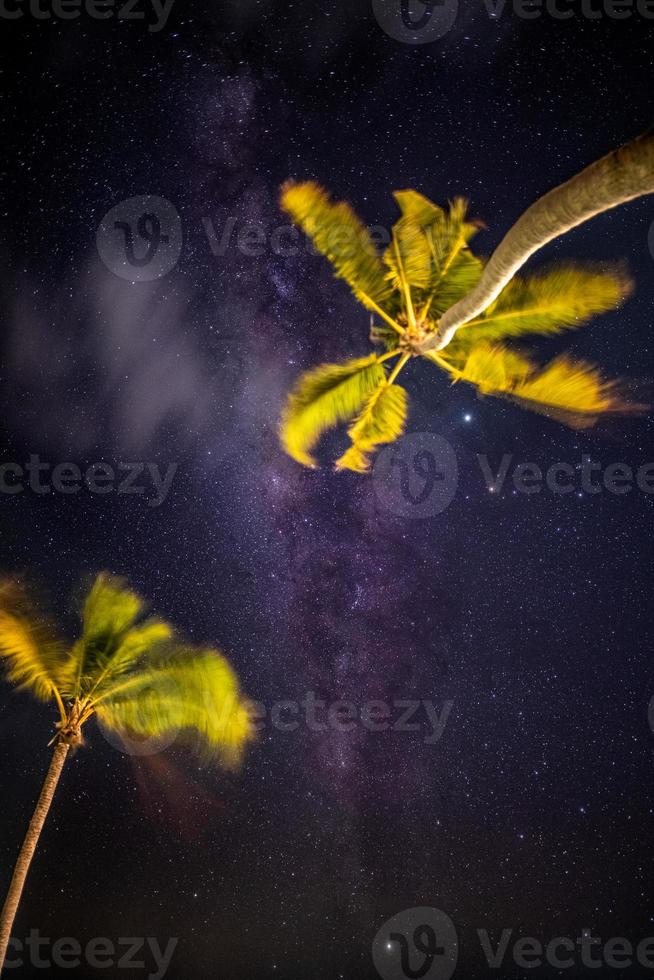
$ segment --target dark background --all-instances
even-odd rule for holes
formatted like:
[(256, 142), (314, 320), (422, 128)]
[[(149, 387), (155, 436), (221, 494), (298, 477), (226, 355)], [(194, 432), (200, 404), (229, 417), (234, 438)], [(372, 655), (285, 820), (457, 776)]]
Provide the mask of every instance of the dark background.
[[(458, 925), (463, 976), (485, 976), (474, 930), (512, 928), (516, 935), (629, 937), (634, 943), (654, 933), (651, 883), (654, 737), (647, 722), (654, 681), (651, 569), (652, 496), (488, 494), (474, 458), (477, 452), (535, 462), (653, 462), (652, 423), (646, 416), (580, 435), (500, 401), (483, 401), (420, 364), (406, 373), (413, 403), (409, 431), (441, 433), (453, 444), (461, 469), (460, 490), (447, 512), (422, 521), (396, 517), (378, 507), (371, 478), (304, 471), (281, 453), (275, 433), (284, 394), (299, 371), (318, 362), (367, 352), (368, 318), (319, 257), (211, 253), (201, 219), (278, 226), (277, 189), (286, 177), (313, 178), (350, 200), (368, 223), (388, 225), (396, 218), (392, 190), (412, 186), (441, 203), (462, 193), (485, 224), (476, 248), (488, 254), (529, 202), (651, 123), (653, 22), (641, 17), (522, 21), (509, 10), (494, 22), (480, 3), (466, 3), (451, 33), (429, 45), (402, 44), (383, 33), (367, 0), (280, 3), (177, 0), (165, 30), (150, 33), (145, 21), (2, 21), (8, 55), (3, 68), (1, 267), (4, 353), (1, 370), (2, 461), (136, 461), (179, 462), (170, 496), (158, 509), (138, 497), (24, 493), (0, 498), (3, 571), (24, 573), (74, 636), (80, 588), (99, 569), (121, 573), (194, 640), (218, 643), (237, 667), (248, 695), (269, 704), (314, 693), (327, 700), (419, 698), (455, 702), (443, 739), (430, 747), (418, 733), (264, 732), (236, 776), (207, 769), (178, 749), (143, 759), (121, 754), (95, 730), (65, 773), (14, 928), (20, 938), (36, 927), (47, 937), (180, 937), (170, 978), (372, 978), (371, 942), (386, 918), (415, 905), (443, 908)], [(591, 222), (545, 250), (532, 265), (563, 257), (627, 261), (637, 289), (622, 309), (548, 346), (599, 361), (609, 374), (651, 380), (654, 261), (647, 244), (653, 201), (646, 198)], [(5, 688), (0, 693), (0, 890), (4, 890), (46, 768), (54, 713)], [(94, 239), (103, 214), (127, 197), (160, 194), (177, 207), (185, 230), (181, 260), (168, 276), (150, 283), (127, 283), (100, 263)], [(80, 969), (61, 976), (146, 976), (146, 972)]]

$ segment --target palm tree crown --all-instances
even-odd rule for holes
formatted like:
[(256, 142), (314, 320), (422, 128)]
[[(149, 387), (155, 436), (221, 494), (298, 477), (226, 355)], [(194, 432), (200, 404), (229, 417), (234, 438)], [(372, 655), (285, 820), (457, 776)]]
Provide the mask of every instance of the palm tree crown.
[(170, 625), (156, 618), (143, 618), (144, 602), (119, 579), (102, 573), (90, 589), (83, 607), (81, 637), (71, 646), (64, 644), (47, 622), (33, 613), (22, 590), (12, 582), (0, 586), (0, 660), (4, 660), (8, 679), (40, 700), (56, 702), (60, 714), (55, 740), (80, 745), (82, 726), (95, 714), (103, 726), (119, 734), (154, 739), (174, 733), (227, 764), (236, 763), (251, 734), (249, 714), (240, 694), (237, 678), (225, 658), (215, 651), (196, 649), (175, 641)]
[[(337, 276), (346, 281), (361, 304), (372, 313), (371, 340), (386, 351), (337, 364), (323, 364), (302, 376), (290, 393), (279, 431), (284, 449), (305, 466), (316, 466), (313, 452), (324, 431), (347, 421), (351, 447), (336, 461), (336, 468), (365, 472), (376, 447), (396, 440), (404, 431), (408, 410), (408, 394), (395, 380), (411, 357), (422, 356), (445, 372), (451, 380), (469, 382), (483, 395), (501, 396), (578, 428), (592, 425), (601, 414), (638, 410), (626, 402), (616, 382), (605, 381), (595, 366), (562, 355), (543, 367), (512, 343), (529, 335), (549, 335), (578, 327), (597, 314), (617, 307), (630, 290), (630, 282), (620, 267), (596, 268), (567, 263), (532, 276), (513, 279), (488, 308), (463, 326), (445, 350), (424, 349), (446, 311), (474, 289), (482, 275), (485, 263), (470, 250), (470, 242), (481, 225), (467, 218), (467, 201), (456, 198), (445, 211), (412, 189), (394, 194), (401, 212), (386, 250), (380, 255), (369, 233), (347, 203), (333, 203), (325, 191), (315, 183), (288, 183), (283, 187), (281, 206), (313, 241), (318, 250), (329, 259)], [(390, 370), (387, 362), (397, 358)]]

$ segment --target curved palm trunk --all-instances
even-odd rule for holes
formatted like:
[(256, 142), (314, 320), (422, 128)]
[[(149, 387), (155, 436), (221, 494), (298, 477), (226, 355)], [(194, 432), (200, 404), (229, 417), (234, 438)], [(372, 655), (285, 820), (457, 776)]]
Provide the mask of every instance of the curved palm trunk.
[(9, 890), (0, 917), (0, 973), (3, 967), (14, 921), (25, 882), (38, 842), (42, 829), (53, 799), (70, 746), (63, 742), (58, 742), (55, 747), (48, 772), (24, 841), (17, 860)]
[(445, 348), (461, 325), (477, 316), (491, 304), (528, 258), (542, 246), (595, 216), (640, 196), (654, 193), (654, 128), (589, 166), (573, 178), (546, 194), (527, 210), (511, 229), (491, 257), (476, 288), (447, 311), (440, 320), (438, 330), (421, 345), (420, 351)]

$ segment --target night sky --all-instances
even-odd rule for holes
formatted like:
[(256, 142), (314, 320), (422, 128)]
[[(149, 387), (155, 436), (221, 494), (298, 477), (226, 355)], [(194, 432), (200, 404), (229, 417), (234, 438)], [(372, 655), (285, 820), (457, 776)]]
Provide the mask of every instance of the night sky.
[[(166, 500), (153, 508), (144, 495), (0, 494), (1, 570), (24, 575), (74, 637), (82, 588), (102, 568), (120, 574), (195, 642), (217, 643), (236, 667), (247, 695), (269, 707), (280, 701), (425, 701), (452, 709), (440, 741), (426, 744), (431, 728), (423, 712), (418, 732), (263, 730), (237, 774), (206, 767), (175, 745), (163, 754), (135, 757), (120, 752), (92, 725), (85, 746), (66, 768), (27, 886), (14, 933), (25, 938), (33, 927), (49, 938), (177, 937), (170, 980), (373, 980), (372, 939), (390, 916), (421, 905), (444, 910), (456, 924), (461, 949), (457, 977), (573, 976), (576, 971), (485, 967), (476, 929), (549, 939), (590, 931), (601, 939), (654, 937), (653, 869), (654, 734), (647, 720), (654, 684), (651, 541), (654, 497), (640, 491), (528, 495), (487, 489), (476, 456), (487, 455), (496, 470), (504, 453), (546, 469), (555, 462), (654, 463), (651, 416), (615, 421), (583, 434), (448, 381), (423, 361), (402, 376), (412, 398), (408, 432), (441, 435), (452, 445), (459, 465), (459, 491), (446, 511), (416, 520), (381, 507), (373, 478), (300, 469), (278, 446), (277, 425), (285, 394), (300, 372), (320, 362), (367, 354), (369, 318), (323, 260), (302, 247), (293, 254), (244, 254), (234, 239), (250, 223), (270, 232), (289, 221), (277, 209), (284, 179), (315, 179), (353, 204), (367, 224), (390, 227), (397, 214), (391, 191), (412, 186), (442, 205), (460, 193), (483, 224), (475, 250), (488, 255), (521, 212), (539, 195), (652, 123), (654, 19), (587, 17), (520, 19), (510, 7), (493, 20), (482, 3), (463, 0), (454, 28), (431, 44), (405, 44), (384, 33), (368, 0), (177, 0), (163, 29), (150, 31), (146, 20), (18, 19), (1, 24), (11, 52), (3, 72), (0, 233), (2, 462), (45, 462), (179, 464)], [(654, 376), (654, 258), (647, 244), (654, 204), (646, 197), (579, 228), (532, 259), (533, 268), (561, 258), (626, 262), (637, 287), (624, 306), (578, 332), (542, 344), (548, 355), (567, 348), (646, 388)], [(0, 891), (4, 892), (48, 763), (53, 711), (0, 686)], [(142, 194), (166, 198), (179, 213), (184, 241), (176, 267), (152, 281), (130, 282), (102, 263), (96, 244), (97, 229), (110, 208)], [(146, 977), (151, 970), (84, 967), (49, 972), (61, 977)], [(230, 220), (236, 232), (222, 254), (213, 254), (207, 228), (219, 238)], [(325, 460), (332, 459), (341, 434), (325, 441)], [(43, 976), (27, 966), (6, 976)]]

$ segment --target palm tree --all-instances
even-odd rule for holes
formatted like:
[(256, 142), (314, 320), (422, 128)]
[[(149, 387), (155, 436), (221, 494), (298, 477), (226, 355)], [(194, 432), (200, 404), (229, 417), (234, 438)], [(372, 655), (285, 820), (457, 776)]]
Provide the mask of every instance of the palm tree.
[(644, 134), (605, 156), (568, 181), (546, 194), (527, 210), (507, 234), (489, 261), (477, 286), (443, 315), (434, 334), (425, 341), (421, 350), (442, 349), (448, 345), (459, 328), (483, 312), (500, 294), (528, 258), (544, 245), (595, 216), (638, 197), (654, 192), (654, 127)]
[(280, 427), (281, 442), (288, 454), (305, 466), (316, 466), (313, 451), (324, 431), (347, 421), (351, 447), (336, 461), (336, 468), (365, 472), (376, 447), (396, 440), (404, 430), (408, 406), (407, 391), (395, 382), (410, 359), (420, 355), (445, 372), (451, 380), (471, 383), (481, 394), (504, 397), (580, 429), (593, 424), (599, 415), (639, 410), (642, 406), (628, 405), (617, 383), (604, 381), (595, 366), (561, 355), (544, 367), (510, 342), (532, 335), (550, 335), (578, 327), (596, 314), (617, 307), (630, 291), (629, 279), (620, 267), (592, 268), (567, 263), (525, 278), (511, 278), (493, 301), (469, 321), (444, 350), (431, 349), (446, 313), (481, 287), (485, 264), (471, 252), (470, 243), (480, 224), (467, 219), (467, 201), (456, 198), (445, 211), (411, 189), (394, 194), (401, 212), (386, 250), (380, 255), (368, 232), (347, 203), (333, 203), (325, 191), (315, 183), (287, 183), (282, 190), (281, 205), (331, 263), (337, 276), (347, 281), (359, 302), (372, 314), (371, 340), (386, 350), (342, 363), (321, 365), (301, 377), (289, 396)]
[(180, 738), (225, 765), (235, 765), (252, 733), (251, 721), (235, 675), (227, 661), (217, 651), (191, 648), (175, 641), (170, 626), (157, 618), (143, 618), (143, 602), (120, 579), (101, 573), (89, 591), (83, 607), (81, 637), (70, 647), (60, 640), (47, 622), (33, 612), (21, 587), (9, 581), (0, 586), (0, 660), (4, 661), (8, 680), (41, 701), (54, 703), (59, 711), (51, 764), (17, 861), (0, 920), (0, 971), (4, 962), (17, 909), (35, 850), (68, 754), (83, 744), (82, 728), (94, 714), (105, 729), (120, 736), (158, 740), (178, 733)]

